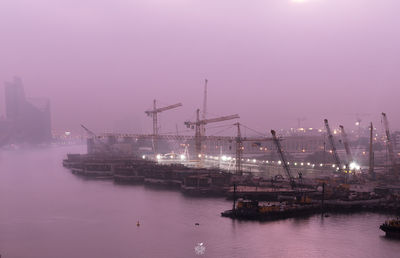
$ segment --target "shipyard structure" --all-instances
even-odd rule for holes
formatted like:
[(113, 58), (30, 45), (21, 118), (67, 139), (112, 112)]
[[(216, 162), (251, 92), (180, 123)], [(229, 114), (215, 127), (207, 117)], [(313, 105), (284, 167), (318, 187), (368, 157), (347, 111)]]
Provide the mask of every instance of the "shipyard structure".
[[(153, 132), (149, 134), (106, 133), (99, 135), (82, 125), (88, 136), (86, 154), (69, 154), (62, 164), (78, 176), (96, 179), (110, 179), (116, 183), (133, 184), (141, 183), (154, 186), (173, 187), (187, 194), (204, 196), (217, 195), (233, 199), (232, 210), (223, 211), (220, 215), (237, 219), (252, 219), (261, 220), (276, 219), (313, 214), (319, 212), (358, 212), (362, 210), (395, 212), (400, 212), (400, 167), (397, 160), (400, 153), (395, 132), (391, 134), (387, 114), (381, 113), (384, 129), (384, 134), (378, 132), (371, 122), (364, 128), (351, 131), (346, 129), (341, 125), (330, 125), (327, 119), (321, 120), (321, 128), (298, 128), (287, 130), (268, 130), (260, 133), (240, 123), (238, 114), (210, 118), (207, 114), (206, 102), (207, 84), (206, 79), (203, 110), (197, 109), (195, 120), (182, 123), (194, 133), (190, 135), (170, 134), (159, 133), (158, 116), (163, 112), (180, 107), (181, 103), (160, 107), (153, 100), (153, 108), (144, 112), (153, 120)], [(218, 122), (229, 121), (228, 127), (232, 129), (230, 134), (223, 136), (206, 133), (206, 125)], [(244, 129), (257, 133), (250, 136), (243, 136)]]

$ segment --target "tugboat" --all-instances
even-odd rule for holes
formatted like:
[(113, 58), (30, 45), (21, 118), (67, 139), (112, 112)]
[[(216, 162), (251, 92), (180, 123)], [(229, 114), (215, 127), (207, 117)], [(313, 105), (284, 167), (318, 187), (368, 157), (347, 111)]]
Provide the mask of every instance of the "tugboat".
[(381, 226), (380, 224), (380, 229), (385, 232), (387, 237), (391, 237), (400, 238), (400, 218), (396, 218), (398, 219), (394, 219), (386, 221)]

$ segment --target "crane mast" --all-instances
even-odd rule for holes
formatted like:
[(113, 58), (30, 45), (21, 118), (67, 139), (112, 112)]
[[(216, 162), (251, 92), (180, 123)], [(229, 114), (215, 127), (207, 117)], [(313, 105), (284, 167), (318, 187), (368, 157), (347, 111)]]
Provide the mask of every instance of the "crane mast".
[(382, 112), (382, 114), (385, 130), (387, 141), (387, 145), (389, 153), (390, 160), (394, 171), (397, 173), (396, 162), (395, 153), (394, 155), (393, 145), (389, 129), (389, 123), (386, 115), (387, 114)]
[[(209, 80), (205, 79), (204, 92), (203, 103), (202, 120), (206, 120), (207, 108), (207, 87), (208, 81)], [(204, 135), (205, 135), (205, 125), (202, 125), (201, 128), (201, 134)]]
[(373, 143), (373, 125), (371, 121), (370, 126), (370, 134), (369, 151), (369, 172), (372, 178), (375, 179), (374, 166), (374, 160)]
[(327, 119), (324, 119), (324, 121), (328, 136), (331, 146), (335, 162), (335, 163), (338, 168), (340, 172), (342, 172), (341, 163), (336, 149), (333, 136), (330, 129), (329, 124)]
[(240, 123), (235, 123), (234, 125), (238, 126), (237, 127), (236, 147), (236, 174), (238, 175), (242, 175), (242, 165), (241, 160), (242, 162), (243, 148), (243, 144), (242, 140), (240, 127)]
[(155, 154), (157, 153), (158, 149), (157, 139), (158, 137), (158, 113), (172, 109), (182, 106), (182, 103), (179, 103), (175, 104), (160, 108), (157, 108), (156, 101), (154, 98), (153, 103), (153, 108), (154, 109), (145, 111), (146, 115), (152, 117), (153, 121), (153, 149)]
[(273, 140), (277, 148), (277, 150), (279, 154), (283, 164), (283, 166), (285, 170), (290, 181), (291, 188), (294, 189), (295, 187), (295, 182), (293, 177), (292, 176), (291, 170), (284, 154), (279, 140), (276, 135), (276, 132), (273, 130), (271, 130), (271, 135), (272, 133)]
[(345, 131), (343, 125), (338, 126), (340, 127), (341, 132), (344, 145), (348, 161), (347, 165), (347, 169), (349, 169), (349, 164), (350, 164), (354, 161), (349, 144), (346, 132)]

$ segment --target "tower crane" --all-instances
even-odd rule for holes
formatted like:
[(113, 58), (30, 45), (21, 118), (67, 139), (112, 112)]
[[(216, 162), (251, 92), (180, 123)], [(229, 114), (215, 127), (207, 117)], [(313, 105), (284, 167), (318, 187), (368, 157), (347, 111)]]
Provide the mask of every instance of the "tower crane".
[(338, 168), (339, 172), (342, 172), (341, 163), (336, 149), (332, 133), (331, 132), (331, 128), (330, 130), (329, 124), (327, 119), (324, 119), (324, 121), (328, 136), (331, 146), (335, 162), (335, 163)]
[(242, 161), (243, 151), (244, 149), (243, 142), (261, 142), (270, 141), (273, 139), (264, 137), (262, 138), (246, 137), (242, 137), (241, 135), (241, 131), (240, 127), (241, 125), (240, 123), (236, 123), (233, 125), (237, 126), (236, 146), (236, 172), (238, 175), (242, 175)]
[(345, 131), (343, 125), (338, 126), (340, 127), (341, 132), (344, 145), (348, 161), (347, 159), (347, 163), (348, 162), (346, 166), (348, 170), (350, 168), (349, 163), (350, 165), (354, 161), (349, 144), (346, 132)]
[(183, 123), (189, 128), (195, 129), (195, 145), (196, 153), (197, 157), (202, 157), (202, 137), (204, 136), (202, 133), (201, 126), (204, 126), (210, 123), (220, 122), (223, 121), (235, 119), (239, 118), (238, 114), (226, 116), (219, 117), (215, 118), (207, 119), (200, 120), (200, 111), (201, 110), (197, 109), (196, 114), (196, 122), (186, 121)]
[(382, 116), (384, 124), (387, 141), (387, 145), (389, 153), (389, 155), (393, 170), (394, 170), (395, 174), (397, 174), (397, 167), (396, 160), (393, 148), (393, 145), (389, 129), (389, 123), (386, 115), (387, 114), (382, 112)]
[(179, 103), (175, 104), (160, 108), (157, 108), (156, 104), (156, 100), (154, 100), (153, 103), (153, 108), (154, 109), (145, 111), (148, 117), (149, 116), (153, 118), (153, 149), (155, 153), (157, 153), (158, 145), (157, 147), (158, 128), (158, 113), (172, 109), (182, 106), (182, 103)]
[(289, 179), (290, 184), (292, 189), (294, 189), (296, 185), (294, 179), (292, 175), (291, 170), (284, 154), (279, 140), (276, 135), (276, 132), (273, 130), (271, 130), (271, 135), (272, 133), (273, 140), (277, 148), (277, 150), (279, 154), (283, 164), (283, 166), (286, 172)]

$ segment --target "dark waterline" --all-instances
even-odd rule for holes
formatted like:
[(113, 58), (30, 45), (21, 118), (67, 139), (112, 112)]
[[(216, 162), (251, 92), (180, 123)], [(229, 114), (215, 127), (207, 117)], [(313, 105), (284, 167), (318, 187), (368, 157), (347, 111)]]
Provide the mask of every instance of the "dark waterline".
[[(216, 198), (191, 198), (183, 196), (179, 191), (167, 190), (158, 190), (140, 185), (136, 186), (126, 186), (116, 185), (110, 181), (97, 181), (85, 180), (74, 175), (60, 165), (63, 157), (68, 153), (85, 151), (85, 147), (57, 147), (35, 150), (0, 151), (0, 253), (3, 258), (29, 257), (46, 258), (64, 258), (165, 257), (299, 257), (400, 257), (400, 241), (387, 239), (377, 226), (390, 216), (367, 213), (350, 215), (333, 215), (328, 218), (313, 216), (309, 218), (260, 223), (256, 222), (242, 222), (220, 217), (220, 212), (231, 207), (231, 202)], [(196, 255), (194, 249), (198, 243), (204, 243), (206, 250), (203, 256)], [(140, 227), (135, 226), (139, 219)]]

